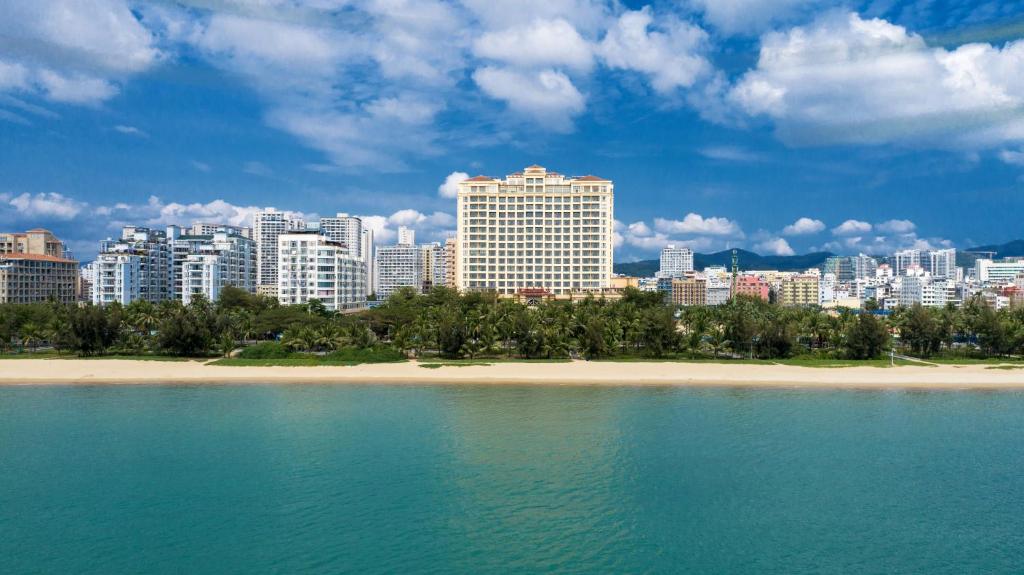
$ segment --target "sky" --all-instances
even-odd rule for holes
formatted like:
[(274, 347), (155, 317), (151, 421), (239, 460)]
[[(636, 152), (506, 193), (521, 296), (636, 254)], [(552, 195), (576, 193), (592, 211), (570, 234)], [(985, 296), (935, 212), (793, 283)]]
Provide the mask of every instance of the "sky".
[(423, 242), (454, 234), (455, 186), (460, 179), (479, 174), (501, 177), (535, 163), (568, 175), (595, 174), (615, 181), (616, 261), (647, 259), (669, 242), (708, 252), (737, 246), (773, 256), (816, 251), (881, 254), (908, 247), (967, 247), (1024, 238), (1024, 0), (687, 0), (643, 2), (588, 0), (151, 0), (4, 0), (0, 9), (0, 230), (52, 229), (86, 262), (94, 256), (100, 239), (118, 235), (120, 226), (208, 221), (245, 225), (254, 210), (270, 206), (307, 215), (358, 214), (376, 231), (378, 243), (391, 242), (399, 225), (414, 227)]

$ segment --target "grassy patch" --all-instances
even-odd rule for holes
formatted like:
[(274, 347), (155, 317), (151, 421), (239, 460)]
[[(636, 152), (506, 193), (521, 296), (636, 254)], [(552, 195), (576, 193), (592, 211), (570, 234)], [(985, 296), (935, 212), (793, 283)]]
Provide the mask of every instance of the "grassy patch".
[(127, 354), (94, 355), (92, 356), (79, 356), (73, 353), (64, 353), (59, 355), (54, 352), (41, 352), (37, 353), (4, 354), (0, 355), (0, 360), (15, 359), (46, 359), (69, 360), (122, 360), (145, 361), (180, 361), (205, 360), (210, 358), (191, 358), (185, 357), (150, 354), (131, 355)]
[(994, 365), (986, 367), (985, 369), (1006, 370), (1015, 370), (1024, 369), (1024, 365), (1014, 365), (1004, 364), (1002, 365)]

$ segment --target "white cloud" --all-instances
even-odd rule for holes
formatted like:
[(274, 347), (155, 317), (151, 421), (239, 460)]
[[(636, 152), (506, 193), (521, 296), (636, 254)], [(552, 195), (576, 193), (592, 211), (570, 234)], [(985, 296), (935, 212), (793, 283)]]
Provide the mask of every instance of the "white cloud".
[(642, 237), (650, 236), (654, 233), (644, 221), (639, 221), (629, 224), (626, 228), (630, 235)]
[(418, 243), (434, 241), (442, 241), (446, 238), (454, 235), (456, 222), (455, 217), (448, 213), (436, 211), (430, 214), (425, 214), (413, 209), (403, 209), (395, 212), (388, 216), (380, 215), (361, 215), (362, 223), (374, 232), (374, 242), (379, 245), (386, 245), (395, 241), (397, 237), (397, 227), (402, 226), (416, 230)]
[(57, 193), (39, 193), (34, 195), (26, 193), (8, 199), (8, 204), (13, 207), (20, 215), (35, 218), (51, 218), (61, 220), (69, 220), (74, 218), (88, 205)]
[(681, 220), (672, 220), (661, 218), (654, 218), (655, 229), (661, 232), (672, 234), (685, 234), (743, 237), (743, 233), (739, 225), (734, 221), (721, 217), (711, 217), (705, 218), (699, 214), (689, 213)]
[(789, 236), (815, 234), (824, 230), (826, 226), (821, 220), (814, 219), (806, 217), (801, 217), (792, 224), (788, 225), (783, 229), (782, 234)]
[(162, 55), (151, 32), (139, 22), (124, 0), (10, 0), (4, 4), (4, 16), (0, 20), (0, 53), (4, 54), (5, 62), (0, 62), (0, 90), (18, 90), (41, 94), (48, 99), (63, 103), (92, 105), (105, 101), (118, 93), (117, 81), (129, 75), (145, 71), (158, 62)]
[(585, 107), (585, 99), (565, 74), (551, 69), (529, 72), (488, 66), (477, 70), (473, 73), (473, 79), (483, 92), (492, 97), (507, 102), (510, 109), (534, 120), (548, 130), (559, 132), (571, 131), (573, 117), (583, 112)]
[(1024, 166), (1024, 149), (1018, 150), (1007, 150), (1009, 149), (999, 151), (999, 158), (1005, 163), (1017, 166)]
[(832, 233), (835, 235), (843, 236), (868, 233), (872, 230), (872, 225), (867, 222), (852, 219), (848, 219), (838, 226), (832, 229)]
[(142, 130), (138, 128), (133, 126), (123, 125), (115, 125), (113, 129), (121, 134), (130, 135), (146, 138), (148, 134)]
[(759, 162), (765, 159), (765, 155), (736, 146), (724, 145), (722, 146), (710, 146), (703, 148), (697, 151), (704, 157), (714, 160), (736, 162)]
[(742, 34), (759, 32), (775, 24), (786, 20), (805, 7), (821, 4), (821, 0), (690, 0), (692, 5), (703, 12), (705, 20), (726, 34)]
[(1024, 122), (1018, 111), (1024, 103), (1024, 41), (1012, 42), (999, 49), (988, 44), (965, 44), (951, 51), (928, 46), (922, 37), (881, 19), (863, 19), (857, 14), (829, 13), (808, 26), (764, 35), (757, 67), (743, 75), (727, 97), (750, 115), (765, 115), (773, 120), (781, 138), (799, 146), (838, 143), (876, 144), (902, 142), (941, 147), (986, 147), (1024, 139)]
[(916, 229), (916, 225), (911, 220), (901, 220), (893, 219), (874, 225), (875, 229), (877, 232), (889, 234), (903, 234), (912, 232)]
[(256, 161), (247, 161), (243, 166), (242, 171), (248, 174), (263, 177), (267, 177), (273, 175), (273, 170), (262, 162)]
[(645, 7), (641, 10), (624, 12), (608, 31), (598, 48), (598, 52), (610, 68), (636, 71), (646, 75), (654, 89), (661, 93), (668, 93), (679, 88), (689, 88), (713, 69), (704, 55), (707, 49), (708, 37), (703, 30), (672, 15), (660, 16), (656, 23), (650, 7)]
[(444, 182), (438, 187), (438, 195), (444, 198), (456, 198), (458, 191), (458, 184), (469, 178), (469, 174), (465, 172), (453, 171), (446, 177)]
[(757, 252), (780, 256), (790, 256), (795, 255), (794, 251), (786, 240), (782, 238), (771, 238), (756, 244), (754, 248)]
[(570, 23), (563, 19), (548, 20), (538, 19), (526, 24), (517, 20), (511, 28), (485, 32), (473, 44), (474, 54), (479, 57), (494, 60), (521, 67), (565, 67), (581, 71), (589, 70), (593, 64), (593, 56), (591, 46)]
[(195, 169), (202, 172), (207, 173), (211, 171), (211, 166), (207, 163), (196, 160), (191, 160), (190, 165)]

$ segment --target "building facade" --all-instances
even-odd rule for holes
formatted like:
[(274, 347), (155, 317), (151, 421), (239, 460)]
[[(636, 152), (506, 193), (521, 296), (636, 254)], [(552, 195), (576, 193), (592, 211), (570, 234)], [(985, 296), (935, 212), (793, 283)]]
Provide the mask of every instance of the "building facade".
[(820, 277), (816, 274), (799, 274), (781, 278), (777, 300), (780, 305), (799, 306), (820, 305)]
[(107, 305), (115, 303), (126, 305), (140, 299), (141, 275), (141, 262), (142, 256), (127, 251), (121, 252), (107, 251), (97, 255), (90, 268), (92, 279), (91, 302), (96, 305)]
[(278, 300), (285, 305), (305, 304), (315, 299), (319, 301), (331, 312), (366, 307), (367, 294), (366, 268), (363, 259), (354, 255), (350, 246), (323, 235), (322, 232), (289, 233), (278, 236)]
[(465, 291), (492, 291), (502, 294), (513, 294), (523, 289), (543, 289), (556, 294), (607, 288), (611, 286), (614, 228), (614, 201), (613, 182), (593, 175), (570, 178), (535, 165), (508, 176), (503, 180), (482, 176), (471, 178), (459, 184), (457, 216), (457, 241), (456, 276), (459, 289)]
[(683, 278), (688, 272), (694, 271), (694, 257), (693, 252), (690, 248), (684, 247), (677, 247), (673, 245), (668, 245), (660, 252), (660, 265), (657, 277)]
[(53, 301), (68, 303), (76, 301), (78, 292), (78, 261), (52, 255), (29, 253), (2, 253), (0, 257), (0, 303), (13, 303), (20, 304)]
[(687, 278), (671, 278), (670, 304), (677, 306), (703, 306), (707, 305), (707, 280), (703, 278), (693, 277)]
[(172, 241), (173, 263), (173, 283), (174, 297), (187, 304), (199, 294), (212, 302), (218, 298), (223, 287), (232, 286), (254, 294), (256, 289), (257, 267), (257, 252), (255, 242), (251, 239), (226, 232), (218, 232), (210, 236), (199, 236), (183, 235)]
[(292, 231), (304, 231), (306, 222), (301, 218), (289, 212), (283, 212), (270, 207), (256, 213), (253, 217), (252, 238), (255, 242), (256, 256), (256, 279), (257, 291), (266, 295), (274, 296), (277, 288), (278, 243), (277, 239), (279, 235)]
[(421, 255), (418, 247), (413, 244), (398, 244), (387, 246), (376, 246), (374, 260), (376, 285), (374, 290), (378, 300), (385, 300), (398, 290), (404, 287), (410, 287), (418, 291), (422, 289), (422, 282), (420, 260)]

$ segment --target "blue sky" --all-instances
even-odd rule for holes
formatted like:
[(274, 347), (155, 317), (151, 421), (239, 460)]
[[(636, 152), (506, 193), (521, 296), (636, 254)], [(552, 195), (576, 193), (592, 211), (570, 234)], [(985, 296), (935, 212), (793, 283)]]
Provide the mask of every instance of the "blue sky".
[(242, 1), (6, 0), (0, 23), (0, 229), (47, 227), (64, 237), (83, 260), (93, 257), (97, 243), (126, 223), (158, 225), (196, 220), (242, 223), (255, 208), (273, 206), (314, 216), (342, 211), (363, 215), (387, 242), (398, 225), (413, 225), (423, 240), (443, 238), (455, 228), (450, 184), (467, 173), (500, 176), (536, 162), (566, 174), (598, 174), (616, 181), (617, 259), (649, 258), (665, 243), (687, 244), (702, 252), (738, 246), (776, 255), (826, 249), (842, 253), (882, 253), (908, 246), (969, 246), (1024, 237), (1024, 1), (683, 0), (647, 3), (588, 0), (280, 0)]

